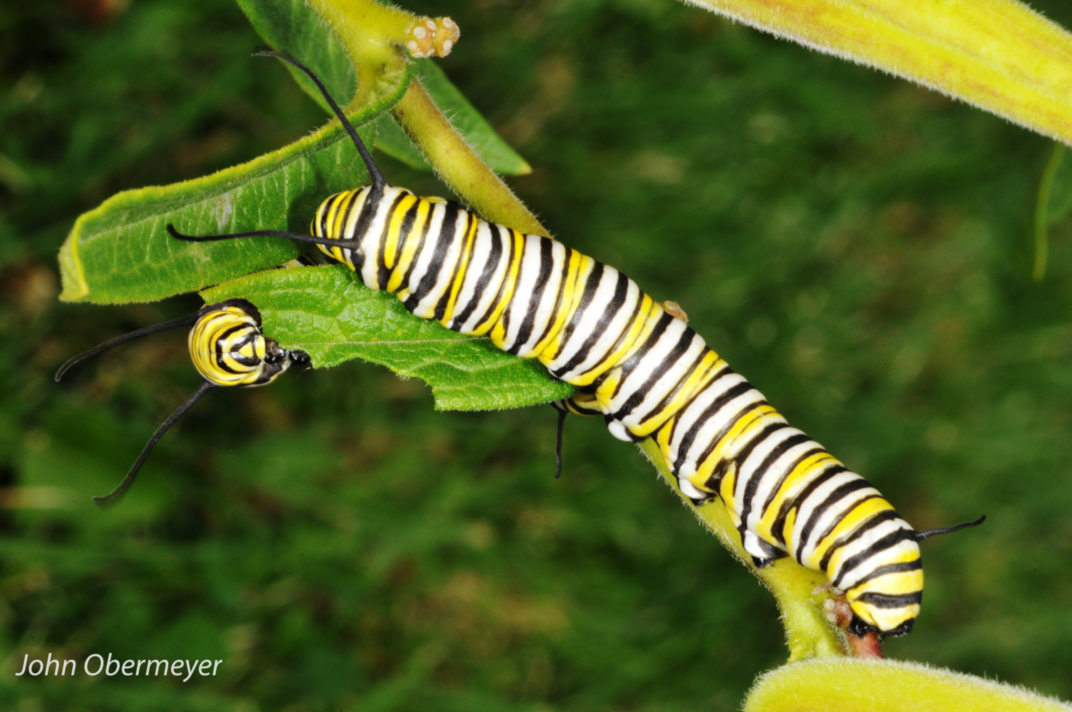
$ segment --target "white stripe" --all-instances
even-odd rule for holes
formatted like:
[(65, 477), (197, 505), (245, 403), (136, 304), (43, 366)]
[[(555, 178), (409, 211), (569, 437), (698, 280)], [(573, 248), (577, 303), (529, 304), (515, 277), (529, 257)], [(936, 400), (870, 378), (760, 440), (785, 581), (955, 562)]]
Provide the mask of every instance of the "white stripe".
[[(663, 361), (677, 344), (687, 327), (684, 322), (673, 318), (667, 327), (654, 343), (647, 350), (644, 356), (631, 370), (622, 382), (610, 403), (610, 411), (614, 412), (623, 407), (628, 399), (641, 388), (655, 367)], [(653, 324), (663, 317), (662, 308), (657, 306), (651, 318)], [(644, 346), (650, 343), (651, 335), (646, 339), (642, 340), (636, 344), (636, 348), (631, 350), (634, 353)], [(627, 354), (620, 363), (624, 363), (634, 356)]]
[(532, 293), (539, 276), (541, 260), (541, 237), (533, 235), (524, 235), (524, 244), (519, 274), (516, 287), (513, 293), (509, 308), (509, 322), (502, 349), (507, 351), (512, 348), (524, 319)]
[(518, 357), (529, 357), (540, 339), (544, 336), (549, 323), (556, 312), (555, 308), (562, 288), (563, 266), (568, 254), (565, 246), (558, 242), (552, 240), (552, 262), (551, 273), (537, 307), (533, 327), (528, 339), (518, 352)]
[[(365, 285), (373, 289), (378, 289), (378, 270), (379, 240), (391, 213), (390, 207), (398, 195), (407, 191), (403, 189), (386, 186), (382, 198), (376, 206), (376, 212), (364, 235), (359, 236), (361, 240), (361, 247), (364, 257), (360, 278)], [(345, 235), (353, 236), (364, 205), (370, 191), (358, 201), (350, 212), (346, 223), (343, 228)]]
[[(512, 263), (511, 254), (513, 239), (512, 234), (508, 229), (499, 227), (497, 230), (488, 225), (489, 234), (488, 248), (490, 252), (492, 239), (501, 242), (502, 250), (498, 265), (492, 275), (487, 287), (479, 297), (478, 305), (467, 321), (458, 329), (462, 333), (472, 333), (479, 325), (493, 303), (498, 297)], [(478, 279), (479, 275), (474, 276)]]
[[(813, 558), (817, 547), (823, 541), (822, 536), (835, 522), (841, 519), (862, 499), (879, 493), (872, 487), (866, 487), (852, 492), (827, 508), (813, 527), (805, 544), (801, 551), (801, 562), (807, 562)], [(803, 526), (817, 506), (826, 501), (833, 491), (826, 486), (831, 483), (826, 483), (808, 498), (798, 515), (797, 523)], [(841, 484), (861, 479), (858, 474), (845, 472), (831, 478), (831, 482), (837, 481)], [(817, 566), (817, 562), (805, 565)], [(826, 492), (820, 499), (820, 492)], [(804, 510), (808, 510), (806, 516)], [(793, 540), (799, 543), (798, 539)]]
[[(687, 453), (681, 469), (680, 474), (690, 476), (704, 465), (699, 459), (713, 442), (717, 435), (740, 414), (747, 409), (764, 401), (762, 394), (754, 388), (750, 388), (748, 391), (734, 398), (723, 406), (719, 411), (711, 416), (704, 424)], [(729, 458), (733, 456), (733, 443), (729, 443), (729, 447), (722, 449), (721, 458)], [(740, 378), (740, 382), (747, 382), (738, 374), (734, 374), (735, 378)], [(719, 450), (714, 449), (709, 457)], [(771, 422), (778, 422), (772, 418)]]
[[(777, 484), (786, 473), (787, 468), (801, 455), (817, 445), (811, 440), (807, 440), (790, 448), (775, 460), (767, 470), (759, 483), (752, 501), (751, 508), (747, 525), (753, 528), (757, 527), (764, 514), (763, 505), (767, 500)], [(756, 469), (763, 460), (755, 460), (750, 456), (742, 468), (739, 478), (751, 480)], [(792, 428), (787, 428), (777, 431), (787, 433), (786, 437), (803, 434), (800, 430)], [(744, 506), (742, 502), (739, 506)]]
[[(610, 267), (605, 267), (599, 283), (588, 306), (577, 325), (555, 359), (546, 364), (550, 371), (556, 372), (572, 360), (588, 338), (598, 328), (599, 322), (612, 301), (618, 282), (618, 271)], [(602, 361), (610, 350), (615, 346), (622, 333), (630, 325), (630, 319), (642, 294), (636, 284), (629, 280), (627, 295), (623, 305), (604, 330), (589, 352), (585, 360), (569, 371), (558, 376), (569, 383), (584, 375)], [(579, 288), (583, 293), (587, 280), (597, 263), (590, 258), (582, 271)]]
[[(676, 387), (691, 374), (702, 354), (708, 350), (702, 338), (694, 333), (690, 346), (685, 352), (652, 387), (642, 401), (622, 422), (628, 427), (635, 427), (641, 424), (653, 415), (664, 399), (671, 394)], [(675, 348), (679, 339), (675, 339), (673, 344)], [(645, 368), (643, 363), (638, 370)]]
[(491, 248), (494, 243), (489, 224), (482, 220), (478, 220), (476, 233), (474, 239), (469, 262), (466, 268), (466, 273), (453, 312), (455, 316), (452, 318), (450, 326), (457, 331), (456, 317), (467, 308), (473, 299), (479, 299), (485, 296), (475, 294), (476, 285), (487, 264), (491, 257)]
[[(837, 561), (831, 568), (830, 577), (831, 581), (843, 573), (841, 566), (851, 558), (873, 545), (879, 540), (897, 531), (910, 529), (909, 524), (898, 518), (883, 523), (868, 531), (857, 540), (837, 551), (834, 556)], [(846, 574), (840, 583), (841, 590), (845, 591), (854, 587), (857, 582), (881, 566), (893, 563), (900, 563), (905, 560), (904, 553), (909, 552), (912, 546), (919, 547), (915, 542), (907, 540), (863, 560), (851, 569), (845, 570)]]

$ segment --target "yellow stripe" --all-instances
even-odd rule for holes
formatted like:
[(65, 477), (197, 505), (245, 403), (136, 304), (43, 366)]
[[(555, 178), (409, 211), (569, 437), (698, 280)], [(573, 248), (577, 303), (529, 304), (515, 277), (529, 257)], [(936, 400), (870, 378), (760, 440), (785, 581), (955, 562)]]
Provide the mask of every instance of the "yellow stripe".
[[(422, 197), (418, 205), (418, 211), (413, 226), (408, 235), (400, 235), (399, 239), (403, 240), (402, 251), (397, 264), (393, 269), (388, 285), (387, 291), (394, 293), (402, 287), (402, 281), (414, 258), (420, 243), (420, 237), (430, 216), (434, 201)], [(406, 298), (399, 294), (400, 299)]]
[[(397, 206), (394, 214), (390, 218), (388, 234), (383, 249), (382, 261), (388, 269), (393, 269), (395, 256), (401, 235), (401, 226), (407, 212), (419, 199), (410, 193), (404, 197)], [(417, 216), (415, 216), (414, 225), (417, 225)]]
[[(605, 373), (629, 359), (636, 350), (640, 348), (656, 326), (661, 310), (651, 297), (642, 293), (640, 310), (633, 322), (629, 324), (625, 330), (625, 338), (620, 340), (616, 348), (587, 371), (570, 379), (570, 383), (577, 386), (588, 386)], [(605, 389), (606, 380), (598, 389), (602, 402), (609, 410), (610, 400), (615, 391)]]
[[(826, 451), (820, 451), (809, 456), (797, 464), (786, 477), (766, 511), (757, 525), (757, 534), (766, 539), (775, 540), (775, 533), (772, 528), (785, 501), (794, 491), (802, 480), (809, 480), (808, 476), (820, 466), (833, 462), (838, 463), (836, 459)], [(791, 541), (792, 537), (788, 516), (783, 531), (787, 544), (791, 548), (795, 543)], [(791, 511), (795, 513), (801, 503), (797, 503)]]
[[(813, 568), (818, 569), (818, 565), (827, 551), (841, 538), (847, 535), (879, 513), (893, 509), (892, 505), (880, 496), (860, 503), (839, 520), (833, 530), (816, 545), (808, 559), (814, 562)], [(827, 567), (828, 570), (836, 570), (838, 562), (846, 557), (846, 549), (843, 547), (834, 553)]]
[(544, 361), (541, 356), (545, 350), (557, 351), (556, 347), (560, 340), (563, 329), (574, 309), (574, 303), (580, 299), (581, 290), (577, 289), (578, 281), (583, 255), (570, 248), (566, 248), (568, 264), (567, 273), (559, 289), (560, 296), (556, 313), (550, 318), (551, 326), (544, 338), (536, 344), (530, 356), (538, 358), (545, 366), (554, 359)]
[[(225, 386), (244, 385), (255, 382), (261, 374), (262, 366), (250, 367), (239, 364), (231, 356), (235, 343), (248, 336), (251, 330), (257, 333), (255, 351), (262, 365), (265, 351), (264, 338), (259, 334), (255, 321), (243, 310), (235, 306), (229, 306), (203, 315), (195, 324), (188, 337), (188, 346), (194, 366), (204, 378), (217, 385)], [(222, 346), (224, 363), (238, 373), (226, 372), (217, 360), (216, 351), (217, 343)], [(224, 339), (222, 335), (235, 326), (245, 326), (243, 330)]]
[(713, 380), (715, 372), (712, 367), (722, 360), (714, 351), (708, 351), (698, 365), (694, 367), (684, 384), (673, 395), (670, 401), (661, 408), (651, 414), (643, 421), (635, 426), (629, 428), (632, 433), (639, 436), (649, 436), (661, 427), (667, 420), (675, 415), (696, 393), (707, 385)]
[(443, 317), (439, 322), (446, 327), (452, 318), (458, 295), (465, 281), (468, 268), (472, 253), (472, 248), (479, 225), (482, 221), (471, 213), (465, 212), (470, 223), (462, 253), (459, 257), (459, 263), (454, 281), (450, 288), (451, 290)]
[(505, 342), (505, 330), (501, 322), (500, 318), (512, 299), (516, 288), (524, 251), (525, 236), (515, 229), (509, 228), (510, 234), (513, 241), (513, 255), (502, 288), (501, 298), (490, 315), (470, 333), (474, 335), (482, 335), (488, 332), (489, 328), (491, 332), (490, 336), (492, 341), (497, 347), (502, 348)]
[[(750, 409), (748, 413), (741, 417), (719, 441), (708, 457), (701, 463), (697, 463), (697, 473), (693, 476), (703, 482), (709, 479), (715, 468), (720, 461), (730, 455), (727, 450), (732, 448), (738, 438), (754, 428), (761, 428), (772, 418), (783, 420), (776, 410), (767, 403), (763, 403)], [(723, 478), (721, 489), (723, 498), (726, 499), (726, 478)], [(727, 507), (732, 499), (732, 492), (730, 492)]]

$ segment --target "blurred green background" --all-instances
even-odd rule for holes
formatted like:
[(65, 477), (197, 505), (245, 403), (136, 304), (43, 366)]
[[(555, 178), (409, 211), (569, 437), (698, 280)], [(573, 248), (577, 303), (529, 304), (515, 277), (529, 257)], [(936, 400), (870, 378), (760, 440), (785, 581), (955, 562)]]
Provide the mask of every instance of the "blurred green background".
[[(322, 111), (276, 68), (247, 58), (260, 41), (235, 5), (225, 0), (55, 0), (0, 5), (0, 398), (0, 704), (17, 710), (733, 710), (758, 673), (785, 662), (786, 652), (772, 597), (705, 532), (633, 447), (612, 439), (596, 419), (567, 422), (564, 477), (553, 480), (555, 415), (549, 407), (485, 414), (435, 412), (428, 388), (364, 363), (287, 375), (268, 389), (211, 393), (162, 441), (128, 498), (105, 512), (88, 501), (117, 485), (153, 429), (198, 384), (180, 333), (158, 336), (109, 353), (58, 387), (51, 376), (65, 358), (119, 333), (195, 310), (196, 296), (125, 308), (59, 304), (55, 254), (75, 218), (118, 190), (191, 178), (260, 155), (324, 123)], [(680, 301), (697, 330), (790, 419), (875, 484), (918, 529), (989, 516), (984, 527), (926, 543), (926, 603), (913, 635), (887, 643), (887, 653), (1072, 697), (1072, 312), (1072, 219), (1060, 214), (1072, 191), (1072, 166), (1057, 176), (1049, 274), (1041, 285), (1030, 282), (1031, 220), (1038, 179), (1052, 143), (991, 116), (898, 80), (791, 45), (669, 0), (468, 0), (443, 5), (423, 0), (406, 8), (459, 21), (463, 40), (441, 66), (536, 170), (510, 182), (559, 239), (628, 273), (656, 298)], [(216, 678), (15, 678), (25, 654), (64, 658), (223, 658)], [(445, 193), (435, 179), (383, 157), (387, 179), (427, 194)], [(1058, 0), (1033, 3), (1064, 26), (1072, 26), (1072, 7)]]

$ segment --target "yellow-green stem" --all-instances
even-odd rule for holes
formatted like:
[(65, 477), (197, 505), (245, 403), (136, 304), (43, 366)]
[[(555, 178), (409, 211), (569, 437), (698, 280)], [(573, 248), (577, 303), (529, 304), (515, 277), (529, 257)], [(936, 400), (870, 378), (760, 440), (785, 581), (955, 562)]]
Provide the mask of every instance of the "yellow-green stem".
[(915, 663), (887, 660), (865, 660), (845, 658), (837, 660), (816, 660), (783, 666), (760, 677), (744, 704), (744, 712), (812, 712), (823, 711), (852, 712), (1072, 712), (1072, 706), (1010, 685)]
[(651, 438), (640, 443), (640, 448), (675, 492), (708, 530), (712, 532), (729, 551), (757, 576), (775, 597), (786, 632), (791, 662), (814, 658), (826, 658), (847, 655), (848, 651), (842, 636), (825, 618), (821, 607), (828, 594), (815, 594), (815, 590), (827, 582), (826, 575), (806, 568), (787, 557), (776, 561), (763, 569), (757, 569), (743, 548), (740, 537), (722, 500), (716, 498), (697, 508), (680, 492), (676, 480), (667, 468), (656, 443)]
[[(397, 86), (397, 79), (407, 61), (401, 49), (414, 44), (415, 31), (426, 37), (425, 45), (435, 38), (435, 31), (429, 32), (429, 27), (443, 29), (443, 18), (432, 21), (395, 8), (386, 7), (371, 0), (306, 0), (316, 13), (328, 24), (346, 48), (357, 76), (357, 89), (347, 111), (356, 111), (366, 106), (389, 85)], [(451, 42), (443, 51), (441, 35), (437, 48), (444, 56), (457, 38), (457, 27), (449, 21)], [(428, 56), (423, 52), (416, 56)]]
[[(507, 186), (478, 156), (449, 122), (418, 82), (414, 80), (406, 94), (393, 110), (392, 114), (450, 188), (486, 219), (515, 228), (526, 233), (548, 236), (548, 232)], [(308, 0), (313, 9), (328, 23), (347, 49), (358, 76), (358, 90), (348, 110), (364, 106), (380, 81), (395, 76), (405, 60), (400, 48), (408, 45), (418, 24), (429, 21), (400, 10), (384, 7), (370, 0)], [(448, 25), (455, 39), (458, 35), (457, 26), (442, 18), (433, 21), (441, 30)]]
[(499, 177), (486, 165), (448, 121), (418, 81), (414, 80), (403, 98), (392, 110), (392, 114), (421, 151), (430, 164), (457, 195), (465, 200), (483, 217), (493, 222), (509, 226), (526, 233), (549, 236), (548, 232)]
[(1067, 143), (1072, 143), (1072, 34), (1015, 0), (792, 0), (684, 0), (815, 49), (881, 69), (938, 90)]

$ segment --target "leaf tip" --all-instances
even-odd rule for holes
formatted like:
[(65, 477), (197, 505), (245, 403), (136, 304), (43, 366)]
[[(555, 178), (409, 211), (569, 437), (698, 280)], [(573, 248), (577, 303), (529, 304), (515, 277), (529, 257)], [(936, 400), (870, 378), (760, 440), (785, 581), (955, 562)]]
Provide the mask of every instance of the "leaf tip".
[(90, 292), (78, 251), (78, 223), (60, 249), (58, 257), (62, 285), (62, 289), (59, 300), (69, 302), (75, 302), (84, 300)]

